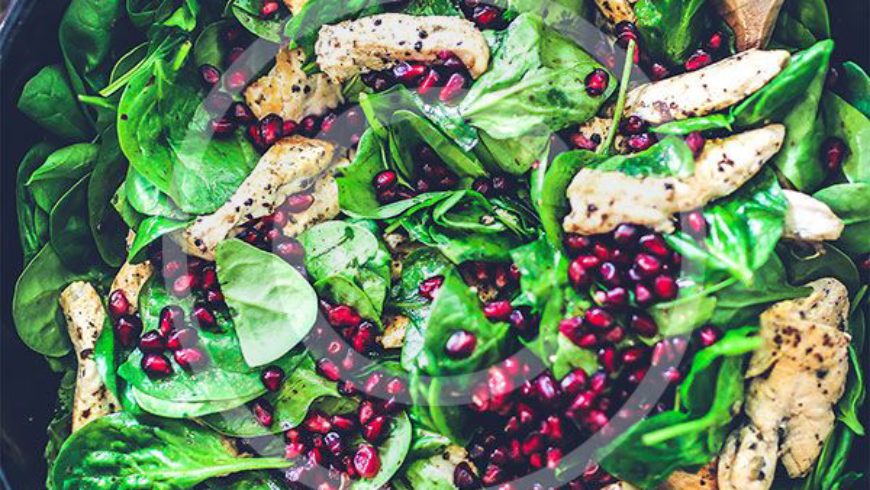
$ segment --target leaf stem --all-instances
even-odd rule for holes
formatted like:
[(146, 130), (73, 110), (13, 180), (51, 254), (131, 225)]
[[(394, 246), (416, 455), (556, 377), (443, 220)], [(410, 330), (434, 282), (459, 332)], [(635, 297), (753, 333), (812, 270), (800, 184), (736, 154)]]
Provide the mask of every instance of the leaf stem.
[(622, 116), (626, 101), (627, 91), (633, 65), (634, 56), (637, 48), (636, 43), (632, 38), (629, 42), (626, 52), (626, 57), (620, 82), (620, 86), (616, 105), (612, 123), (605, 140), (599, 148), (597, 153), (608, 155), (611, 153), (611, 147), (614, 141)]
[(117, 105), (105, 98), (97, 96), (78, 95), (78, 100), (82, 103), (89, 106), (103, 108), (113, 111), (117, 111)]

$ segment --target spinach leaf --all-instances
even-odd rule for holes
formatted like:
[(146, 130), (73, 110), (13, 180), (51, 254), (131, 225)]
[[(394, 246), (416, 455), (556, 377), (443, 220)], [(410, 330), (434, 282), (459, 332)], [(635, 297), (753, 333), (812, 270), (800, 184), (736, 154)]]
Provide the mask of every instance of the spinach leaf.
[(834, 212), (844, 221), (846, 227), (840, 239), (836, 242), (838, 247), (850, 255), (858, 255), (870, 251), (870, 183), (855, 183), (853, 184), (840, 184), (827, 187), (816, 193), (814, 197), (829, 205)]
[(374, 15), (383, 11), (383, 5), (379, 2), (371, 0), (313, 0), (305, 3), (301, 11), (287, 22), (284, 29), (284, 37), (290, 40), (290, 47), (299, 47), (304, 48), (308, 59), (312, 59), (314, 52), (314, 48), (320, 28), (327, 24), (335, 24), (345, 20), (356, 18), (363, 15)]
[(90, 122), (81, 109), (61, 67), (57, 65), (51, 65), (43, 68), (25, 84), (18, 102), (19, 109), (43, 128), (65, 140), (74, 141), (82, 141), (88, 139), (92, 133)]
[(282, 490), (285, 486), (284, 479), (277, 475), (264, 471), (253, 471), (230, 476), (212, 479), (205, 482), (203, 490), (227, 489), (234, 490)]
[(123, 412), (99, 418), (72, 435), (63, 446), (51, 471), (51, 477), (56, 489), (131, 488), (136, 487), (159, 488), (190, 488), (207, 479), (249, 470), (286, 468), (293, 463), (281, 458), (249, 458), (237, 454), (229, 443), (219, 435), (192, 423), (148, 418), (138, 418)]
[(279, 392), (267, 394), (264, 398), (272, 404), (274, 421), (278, 422), (270, 428), (264, 427), (247, 407), (239, 407), (229, 411), (206, 416), (202, 419), (208, 426), (223, 434), (234, 437), (256, 437), (279, 433), (298, 426), (304, 421), (310, 409), (317, 401), (328, 397), (340, 398), (334, 382), (330, 382), (316, 373), (313, 361), (309, 356), (286, 378)]
[(611, 474), (643, 488), (653, 488), (662, 482), (676, 469), (689, 468), (708, 463), (719, 451), (734, 420), (733, 410), (743, 400), (743, 356), (761, 345), (761, 339), (754, 336), (755, 329), (745, 328), (730, 331), (713, 347), (700, 351), (693, 360), (690, 371), (680, 388), (682, 407), (650, 417), (632, 426), (600, 451), (600, 464)]
[(274, 43), (281, 43), (285, 25), (291, 16), (289, 11), (283, 8), (265, 20), (260, 13), (262, 2), (257, 0), (233, 0), (227, 6), (227, 8), (243, 27), (253, 34), (261, 38)]
[(634, 6), (634, 11), (637, 18), (636, 24), (641, 35), (644, 48), (653, 58), (662, 60), (674, 65), (682, 64), (693, 50), (699, 47), (706, 28), (710, 22), (710, 15), (705, 0), (640, 0)]
[(99, 149), (98, 145), (87, 143), (78, 143), (57, 150), (46, 158), (45, 162), (31, 174), (26, 184), (30, 191), (37, 205), (45, 212), (50, 212), (59, 199), (78, 181), (93, 169)]
[(70, 188), (58, 201), (49, 215), (49, 228), (50, 244), (66, 267), (75, 271), (83, 271), (96, 265), (98, 258), (96, 248), (89, 224), (87, 212), (87, 195), (89, 176), (85, 176)]
[[(492, 323), (484, 315), (476, 292), (468, 286), (457, 272), (450, 272), (446, 277), (431, 308), (430, 319), (424, 335), (424, 355), (417, 364), (432, 375), (470, 373), (483, 366), (489, 366), (501, 359), (508, 342), (507, 333), (509, 327), (507, 323)], [(477, 345), (472, 356), (459, 360), (448, 357), (445, 353), (445, 346), (448, 338), (458, 330), (464, 330), (476, 335)]]
[[(72, 423), (71, 414), (73, 403), (77, 374), (75, 370), (67, 370), (61, 379), (58, 389), (57, 398), (57, 404), (52, 418), (49, 422), (46, 430), (48, 437), (44, 451), (44, 457), (48, 467), (52, 466), (64, 442), (71, 435)], [(46, 490), (54, 490), (50, 476), (46, 477)]]
[(225, 203), (257, 163), (258, 155), (240, 131), (227, 138), (209, 138), (208, 121), (210, 117), (202, 106), (203, 95), (190, 68), (182, 71), (171, 84), (161, 80), (153, 80), (148, 70), (136, 75), (125, 89), (118, 108), (118, 128), (120, 145), (131, 166), (161, 191), (169, 196), (182, 211), (194, 214), (204, 214), (212, 212)]
[(855, 183), (861, 182), (870, 184), (870, 120), (857, 109), (838, 96), (832, 93), (826, 93), (822, 100), (822, 112), (827, 135), (841, 139), (848, 146), (848, 152), (842, 164), (843, 171), (849, 181)]
[(536, 165), (540, 165), (547, 160), (550, 152), (550, 134), (524, 136), (519, 138), (503, 140), (496, 139), (485, 132), (479, 132), (480, 144), (474, 147), (474, 152), (486, 167), (500, 171), (510, 175), (523, 175)]
[(29, 179), (31, 174), (44, 163), (46, 159), (54, 150), (54, 146), (44, 141), (36, 145), (27, 152), (18, 166), (16, 181), (16, 206), (19, 235), (24, 256), (24, 263), (27, 265), (48, 240), (47, 216), (45, 211), (38, 207), (32, 195), (25, 184)]
[(581, 123), (594, 115), (613, 91), (616, 84), (609, 84), (605, 93), (597, 97), (590, 96), (586, 91), (584, 80), (592, 71), (602, 67), (590, 58), (571, 60), (575, 63), (546, 66), (541, 56), (542, 32), (544, 28), (540, 17), (532, 14), (523, 14), (509, 26), (502, 45), (493, 58), (490, 70), (477, 80), (459, 106), (459, 112), (473, 126), (486, 132), (495, 139), (508, 139), (528, 135), (540, 135), (560, 130), (573, 123)]
[(87, 198), (88, 221), (96, 248), (103, 262), (112, 267), (118, 267), (123, 263), (126, 252), (126, 227), (121, 217), (111, 204), (114, 193), (124, 179), (126, 164), (117, 141), (117, 133), (114, 127), (110, 127), (102, 133), (100, 147), (94, 168), (88, 181)]
[(406, 463), (393, 485), (398, 482), (406, 486), (407, 489), (424, 488), (428, 490), (453, 490), (456, 488), (453, 482), (453, 474), (455, 470), (455, 466), (446, 454), (439, 454), (423, 458), (418, 458)]
[(112, 64), (106, 62), (113, 46), (113, 29), (122, 16), (123, 8), (122, 0), (73, 0), (65, 12), (59, 28), (59, 42), (74, 91), (78, 94), (85, 94), (89, 91), (96, 91), (104, 87), (108, 79), (108, 68)]
[(567, 198), (567, 190), (575, 175), (583, 168), (592, 166), (602, 161), (606, 158), (596, 153), (583, 150), (576, 150), (560, 154), (546, 168), (540, 190), (540, 197), (534, 202), (541, 220), (543, 228), (552, 247), (561, 250), (563, 246), (563, 235), (562, 220), (570, 211), (570, 205)]
[(299, 344), (312, 328), (318, 316), (318, 302), (316, 293), (301, 274), (292, 266), (278, 256), (261, 250), (238, 239), (231, 239), (220, 243), (216, 251), (216, 262), (222, 291), (231, 310), (236, 332), (245, 361), (252, 367), (261, 366), (278, 360)]
[(870, 78), (860, 66), (853, 62), (845, 62), (842, 67), (841, 80), (840, 86), (843, 88), (840, 92), (841, 97), (867, 117), (870, 118)]
[(339, 190), (340, 209), (348, 215), (358, 217), (372, 217), (381, 206), (378, 200), (372, 183), (376, 175), (387, 168), (387, 162), (386, 149), (372, 129), (368, 129), (361, 138), (353, 162), (347, 167), (338, 171), (337, 183)]
[(597, 164), (595, 168), (602, 171), (617, 171), (634, 177), (663, 176), (688, 177), (694, 173), (694, 158), (692, 152), (682, 138), (669, 136), (648, 149), (638, 153), (627, 155), (615, 155)]
[(708, 274), (718, 272), (725, 272), (747, 285), (752, 284), (755, 271), (767, 262), (782, 234), (788, 204), (773, 172), (766, 168), (732, 195), (707, 205), (703, 211), (708, 226), (707, 235), (702, 242), (698, 242), (687, 234), (680, 232), (665, 237), (669, 244), (684, 257), (685, 261), (691, 261), (695, 270), (706, 270)]
[(149, 216), (160, 216), (180, 220), (188, 216), (178, 209), (170, 197), (162, 192), (150, 181), (132, 167), (128, 167), (124, 188), (124, 194), (130, 206), (139, 213)]
[(409, 15), (420, 16), (451, 16), (462, 17), (461, 11), (449, 0), (412, 0), (404, 12)]
[(350, 490), (379, 490), (389, 483), (393, 477), (397, 473), (404, 462), (411, 445), (413, 428), (407, 415), (403, 412), (393, 419), (393, 426), (388, 437), (378, 449), (381, 465), (380, 471), (371, 479), (361, 479), (353, 482), (350, 486)]
[(794, 284), (803, 284), (826, 277), (833, 277), (845, 284), (851, 295), (857, 295), (862, 285), (861, 278), (857, 268), (850, 258), (840, 250), (831, 244), (824, 244), (808, 255), (798, 246), (791, 246), (783, 243), (780, 247), (779, 252), (786, 266), (789, 281)]
[(136, 235), (132, 243), (128, 252), (129, 259), (134, 262), (140, 262), (146, 259), (146, 252), (148, 247), (158, 239), (177, 231), (183, 230), (192, 223), (192, 220), (180, 221), (160, 216), (152, 216), (141, 221), (136, 229)]
[(61, 357), (69, 353), (71, 347), (58, 300), (61, 290), (75, 280), (89, 280), (101, 277), (99, 271), (88, 271), (82, 274), (77, 274), (68, 270), (52, 247), (47, 244), (33, 259), (18, 278), (12, 301), (12, 313), (18, 335), (29, 348), (41, 354), (52, 357)]
[[(374, 234), (363, 226), (337, 221), (332, 221), (315, 225), (300, 236), (299, 240), (306, 252), (305, 265), (308, 272), (315, 282), (315, 288), (322, 293), (325, 289), (333, 292), (357, 288), (355, 305), (360, 312), (369, 311), (374, 315), (366, 317), (379, 322), (390, 285), (390, 257), (389, 253)], [(343, 286), (335, 287), (338, 277)]]
[[(204, 27), (197, 36), (193, 46), (193, 59), (197, 66), (208, 64), (224, 69), (226, 58), (221, 33), (226, 29), (232, 25), (231, 21), (225, 20), (221, 20), (210, 24)], [(233, 5), (237, 2), (232, 2), (228, 5)]]

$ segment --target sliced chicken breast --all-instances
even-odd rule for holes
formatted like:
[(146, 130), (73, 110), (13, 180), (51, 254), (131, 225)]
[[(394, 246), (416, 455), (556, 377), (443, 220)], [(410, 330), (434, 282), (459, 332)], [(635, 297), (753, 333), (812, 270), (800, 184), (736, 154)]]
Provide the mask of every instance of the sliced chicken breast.
[(110, 291), (114, 291), (119, 290), (123, 292), (130, 305), (130, 313), (135, 313), (138, 308), (138, 300), (141, 289), (154, 272), (154, 267), (149, 260), (138, 264), (124, 263), (113, 280)]
[(72, 430), (75, 431), (91, 421), (118, 410), (120, 406), (116, 398), (106, 387), (100, 374), (93, 356), (94, 348), (106, 321), (106, 315), (99, 294), (92, 285), (86, 282), (74, 282), (65, 288), (60, 295), (60, 305), (66, 319), (68, 331), (78, 363), (77, 377), (72, 412)]
[(647, 226), (662, 232), (674, 231), (673, 215), (702, 207), (710, 201), (731, 194), (749, 180), (779, 151), (786, 133), (783, 125), (770, 125), (763, 128), (742, 133), (724, 139), (708, 141), (696, 162), (694, 175), (686, 178), (668, 177), (635, 177), (618, 172), (583, 169), (575, 176), (567, 191), (572, 210), (562, 223), (566, 232), (590, 235), (610, 232), (623, 222)]
[(339, 190), (333, 174), (327, 173), (320, 178), (315, 185), (312, 192), (314, 199), (312, 206), (303, 212), (289, 215), (287, 223), (283, 229), (284, 236), (295, 237), (314, 225), (318, 223), (332, 219), (339, 214)]
[(226, 204), (210, 215), (199, 216), (190, 226), (179, 234), (176, 239), (186, 253), (213, 261), (215, 249), (220, 242), (230, 236), (236, 227), (249, 221), (269, 215), (291, 195), (310, 189), (332, 165), (334, 154), (333, 144), (320, 140), (292, 136), (279, 141), (264, 154), (257, 165)]
[(784, 0), (714, 0), (712, 3), (734, 32), (736, 46), (738, 51), (744, 51), (748, 49), (763, 47), (767, 44), (776, 24)]
[(362, 72), (388, 69), (402, 61), (432, 62), (438, 59), (439, 52), (446, 51), (454, 53), (467, 67), (471, 75), (476, 78), (485, 72), (489, 64), (490, 52), (488, 45), (482, 34), (473, 23), (459, 17), (437, 16), (415, 16), (391, 13), (372, 16), (361, 19), (322, 27), (315, 48), (318, 63), (322, 70), (335, 80), (344, 81)]
[(633, 9), (633, 5), (638, 0), (595, 0), (598, 9), (607, 20), (614, 25), (618, 24), (625, 21), (630, 22), (636, 22), (636, 17)]
[(763, 346), (753, 354), (746, 375), (751, 378), (745, 406), (748, 424), (730, 437), (719, 466), (719, 483), (722, 490), (765, 489), (770, 488), (778, 456), (792, 479), (805, 476), (812, 468), (825, 441), (833, 429), (835, 420), (833, 407), (843, 394), (849, 366), (848, 349), (851, 338), (844, 330), (849, 310), (848, 290), (836, 279), (826, 278), (808, 283), (814, 291), (806, 298), (780, 302), (764, 312), (760, 319)]
[(828, 205), (806, 194), (785, 189), (784, 193), (789, 204), (783, 236), (789, 239), (811, 242), (833, 241), (839, 239), (845, 227), (844, 223), (831, 209)]
[(321, 115), (343, 103), (343, 98), (340, 84), (333, 81), (325, 74), (307, 75), (303, 69), (305, 62), (304, 50), (300, 49), (291, 50), (284, 47), (277, 53), (275, 66), (268, 73), (246, 88), (244, 94), (246, 102), (257, 117), (262, 118), (270, 114), (277, 114), (286, 120), (299, 121), (308, 115)]
[(660, 486), (658, 490), (717, 490), (717, 461), (715, 460), (703, 467), (696, 472), (692, 473), (684, 471), (676, 471), (670, 475), (666, 481)]

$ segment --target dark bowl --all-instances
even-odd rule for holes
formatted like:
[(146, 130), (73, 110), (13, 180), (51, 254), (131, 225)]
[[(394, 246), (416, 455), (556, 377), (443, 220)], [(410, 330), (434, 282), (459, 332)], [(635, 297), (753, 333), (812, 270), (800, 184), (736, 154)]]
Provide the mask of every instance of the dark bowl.
[[(17, 164), (29, 147), (41, 139), (42, 130), (17, 110), (16, 102), (24, 83), (44, 65), (62, 62), (57, 40), (57, 26), (68, 2), (44, 0), (13, 0), (6, 6), (6, 15), (0, 15), (0, 67), (0, 96), (2, 103), (0, 110), (0, 186), (0, 207), (2, 214), (0, 265), (0, 307), (2, 311), (0, 322), (0, 481), (6, 488), (23, 489), (43, 489), (46, 469), (42, 454), (46, 440), (45, 428), (53, 412), (59, 375), (50, 371), (42, 357), (27, 349), (17, 337), (11, 315), (11, 300), (15, 281), (22, 268), (21, 249), (18, 241), (14, 184)], [(838, 47), (836, 55), (839, 60), (853, 60), (865, 67), (869, 66), (870, 40), (867, 21), (870, 17), (870, 1), (829, 2), (833, 11), (832, 25)], [(866, 471), (867, 443), (865, 438), (854, 450), (854, 467)], [(0, 0), (0, 13), (6, 2)]]

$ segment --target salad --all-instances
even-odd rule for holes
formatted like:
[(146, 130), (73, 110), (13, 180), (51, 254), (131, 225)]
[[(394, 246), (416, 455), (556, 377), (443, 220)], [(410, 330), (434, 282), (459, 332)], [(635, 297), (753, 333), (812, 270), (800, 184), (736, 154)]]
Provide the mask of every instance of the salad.
[(870, 81), (860, 65), (838, 61), (826, 4), (817, 0), (555, 0), (551, 2), (462, 0), (71, 0), (58, 27), (62, 61), (42, 68), (23, 88), (18, 108), (47, 132), (19, 163), (16, 186), (19, 234), (26, 263), (12, 298), (17, 335), (59, 375), (56, 415), (48, 426), (46, 489), (571, 489), (846, 489), (860, 487), (863, 476), (849, 460), (866, 431), (864, 359), (870, 243)]

